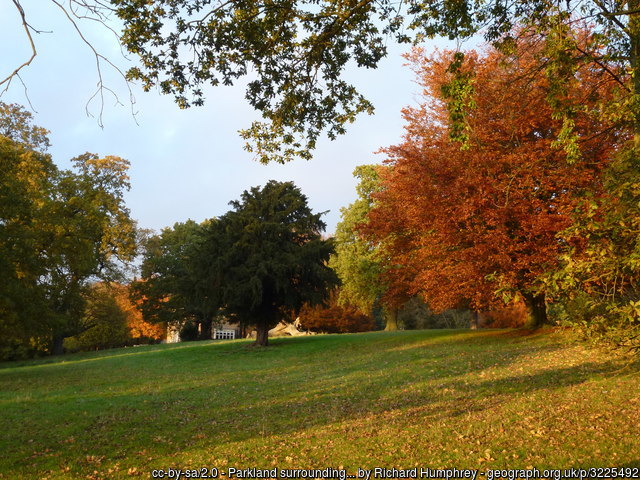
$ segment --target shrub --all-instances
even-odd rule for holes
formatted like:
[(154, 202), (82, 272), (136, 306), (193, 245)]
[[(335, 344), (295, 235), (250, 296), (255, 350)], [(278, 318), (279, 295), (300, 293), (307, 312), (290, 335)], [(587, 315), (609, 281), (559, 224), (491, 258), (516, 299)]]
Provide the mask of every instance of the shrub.
[(398, 313), (398, 321), (401, 327), (408, 330), (415, 329), (441, 329), (464, 328), (469, 328), (470, 322), (470, 311), (463, 309), (450, 309), (440, 313), (434, 313), (424, 301), (417, 297), (413, 297), (402, 306)]
[(324, 333), (349, 333), (371, 331), (375, 329), (376, 325), (374, 319), (370, 316), (362, 314), (352, 307), (334, 306), (317, 306), (313, 307), (305, 304), (299, 313), (301, 324), (304, 329)]
[(486, 328), (519, 328), (525, 326), (528, 318), (527, 315), (526, 307), (523, 302), (518, 302), (499, 309), (492, 310), (486, 313), (482, 322), (481, 323), (481, 327)]

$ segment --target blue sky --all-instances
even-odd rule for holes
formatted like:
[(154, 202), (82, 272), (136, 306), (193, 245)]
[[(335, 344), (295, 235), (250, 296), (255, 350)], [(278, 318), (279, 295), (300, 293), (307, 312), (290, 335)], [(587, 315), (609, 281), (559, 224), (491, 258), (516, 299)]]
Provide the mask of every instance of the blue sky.
[[(351, 176), (356, 165), (383, 161), (383, 156), (374, 154), (377, 149), (400, 142), (403, 129), (400, 109), (418, 101), (419, 90), (401, 55), (410, 48), (389, 42), (389, 55), (376, 70), (350, 70), (346, 76), (374, 103), (376, 115), (361, 117), (349, 127), (347, 133), (334, 141), (321, 140), (312, 161), (298, 160), (285, 165), (261, 165), (245, 150), (237, 132), (259, 117), (245, 102), (243, 84), (207, 89), (205, 106), (179, 110), (171, 98), (154, 91), (146, 93), (134, 85), (136, 120), (132, 116), (125, 84), (113, 70), (103, 65), (106, 85), (117, 93), (124, 106), (116, 106), (113, 98), (107, 95), (102, 129), (95, 117), (86, 116), (85, 105), (94, 93), (98, 76), (93, 55), (55, 4), (42, 0), (22, 0), (31, 25), (36, 29), (53, 32), (33, 35), (39, 55), (21, 74), (33, 108), (36, 123), (51, 131), (51, 154), (60, 167), (68, 167), (68, 159), (87, 151), (103, 155), (117, 155), (129, 159), (132, 188), (126, 197), (127, 204), (140, 226), (157, 230), (189, 218), (199, 221), (226, 213), (229, 200), (238, 198), (242, 191), (272, 179), (294, 182), (308, 198), (313, 211), (326, 211), (327, 232), (332, 233), (339, 219), (340, 209), (355, 200), (355, 179)], [(29, 57), (29, 45), (12, 2), (0, 2), (0, 77), (4, 77)], [(85, 22), (81, 26), (83, 32), (99, 52), (125, 70), (135, 63), (122, 57), (118, 44), (112, 34), (99, 26)], [(0, 99), (7, 103), (27, 104), (24, 87), (15, 81)], [(88, 110), (96, 116), (99, 111), (99, 103), (93, 101)], [(427, 49), (434, 48), (436, 43), (424, 45)]]

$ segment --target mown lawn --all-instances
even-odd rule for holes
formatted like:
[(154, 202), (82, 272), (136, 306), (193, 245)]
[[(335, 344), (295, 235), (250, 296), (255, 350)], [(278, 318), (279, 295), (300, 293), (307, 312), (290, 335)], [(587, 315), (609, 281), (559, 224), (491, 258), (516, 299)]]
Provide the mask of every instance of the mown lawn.
[(320, 336), (276, 339), (268, 349), (247, 348), (247, 341), (209, 342), (131, 348), (0, 365), (0, 478), (149, 478), (152, 469), (183, 468), (312, 468), (341, 467), (354, 474), (358, 468), (390, 467), (471, 468), (509, 468), (640, 467), (640, 362), (570, 343), (564, 334), (551, 332), (526, 335), (517, 331), (454, 331), (448, 330)]

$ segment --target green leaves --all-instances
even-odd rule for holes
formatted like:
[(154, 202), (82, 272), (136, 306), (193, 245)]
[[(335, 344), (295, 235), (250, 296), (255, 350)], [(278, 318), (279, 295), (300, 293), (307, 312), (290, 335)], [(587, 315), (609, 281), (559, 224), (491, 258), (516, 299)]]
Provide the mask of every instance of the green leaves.
[(233, 209), (222, 217), (207, 232), (208, 239), (203, 248), (203, 254), (216, 259), (210, 268), (210, 274), (218, 279), (216, 286), (220, 291), (221, 305), (228, 315), (234, 315), (258, 325), (259, 331), (273, 327), (285, 308), (298, 310), (304, 302), (317, 303), (323, 300), (336, 280), (333, 273), (326, 264), (333, 249), (332, 242), (321, 238), (321, 232), (326, 228), (321, 218), (322, 213), (314, 214), (308, 206), (306, 198), (293, 183), (270, 181), (262, 188), (255, 187), (243, 193), (240, 200), (231, 202)]
[(341, 282), (339, 301), (342, 305), (351, 305), (357, 307), (362, 314), (370, 315), (375, 302), (386, 292), (386, 285), (381, 276), (384, 269), (382, 260), (379, 256), (379, 249), (358, 233), (358, 228), (367, 222), (367, 216), (373, 205), (372, 194), (380, 189), (380, 181), (375, 165), (363, 165), (356, 168), (354, 175), (360, 180), (356, 188), (358, 193), (358, 199), (347, 207), (341, 209), (341, 221), (337, 224), (335, 237), (336, 245), (336, 254), (331, 256), (330, 265), (336, 272)]
[(347, 64), (354, 61), (359, 67), (373, 68), (386, 53), (383, 39), (375, 22), (376, 10), (370, 1), (330, 2), (323, 3), (286, 0), (267, 0), (259, 2), (236, 0), (225, 2), (206, 0), (195, 2), (183, 0), (143, 2), (136, 0), (113, 0), (117, 14), (124, 23), (122, 42), (127, 49), (140, 57), (141, 65), (128, 71), (129, 79), (141, 81), (146, 91), (157, 85), (163, 94), (173, 95), (181, 108), (204, 104), (203, 85), (231, 85), (249, 73), (255, 78), (248, 83), (246, 99), (264, 117), (264, 122), (256, 122), (241, 132), (248, 151), (255, 152), (261, 162), (277, 161), (284, 162), (296, 157), (309, 158), (320, 135), (325, 131), (331, 139), (345, 132), (345, 124), (352, 122), (360, 112), (372, 113), (373, 107), (355, 88), (341, 78)]
[[(541, 39), (548, 43), (548, 58), (545, 66), (552, 89), (551, 101), (561, 118), (571, 119), (570, 105), (565, 102), (565, 83), (577, 70), (577, 65), (607, 69), (614, 80), (624, 84), (628, 76), (623, 70), (636, 71), (635, 56), (630, 50), (639, 40), (634, 28), (625, 26), (626, 7), (592, 2), (566, 6), (541, 0), (506, 3), (494, 0), (424, 2), (412, 0), (403, 4), (385, 0), (374, 2), (367, 0), (259, 0), (197, 0), (111, 0), (116, 12), (124, 24), (122, 44), (139, 57), (142, 64), (129, 70), (129, 79), (141, 81), (145, 91), (157, 86), (163, 94), (173, 95), (180, 108), (204, 104), (204, 86), (231, 85), (243, 77), (250, 77), (245, 97), (262, 118), (241, 131), (247, 150), (254, 153), (261, 162), (285, 162), (295, 158), (310, 158), (319, 138), (325, 134), (331, 139), (344, 133), (347, 126), (361, 113), (373, 114), (373, 105), (343, 78), (348, 65), (374, 69), (387, 54), (386, 45), (391, 36), (400, 43), (418, 43), (437, 36), (463, 41), (481, 32), (486, 41), (507, 50), (519, 41), (515, 26), (536, 27)], [(451, 137), (465, 146), (470, 138), (465, 118), (473, 108), (473, 74), (462, 68), (462, 52), (458, 54), (450, 66), (451, 80), (443, 89), (452, 121)], [(579, 50), (568, 29), (568, 23), (581, 19), (595, 24), (598, 48)], [(577, 158), (576, 137), (567, 121), (559, 142), (571, 159)], [(633, 111), (624, 114), (633, 121), (637, 116)]]
[(462, 143), (461, 147), (464, 151), (469, 148), (469, 134), (471, 130), (466, 120), (470, 110), (475, 109), (474, 92), (474, 71), (468, 68), (463, 69), (465, 57), (463, 52), (458, 51), (453, 55), (453, 59), (446, 72), (451, 75), (451, 79), (441, 87), (442, 98), (447, 102), (447, 108), (450, 116), (449, 135), (451, 140)]
[(213, 316), (224, 313), (229, 320), (257, 326), (267, 332), (285, 314), (284, 310), (298, 310), (304, 302), (320, 303), (328, 293), (328, 288), (336, 282), (333, 272), (326, 264), (333, 249), (332, 241), (321, 238), (326, 225), (321, 219), (322, 213), (312, 213), (307, 203), (307, 199), (293, 183), (270, 181), (263, 188), (255, 187), (242, 193), (241, 199), (229, 202), (233, 209), (219, 218), (206, 221), (199, 225), (192, 221), (176, 225), (147, 240), (145, 256), (142, 266), (142, 281), (135, 284), (136, 296), (142, 300), (142, 307), (146, 318), (153, 321), (183, 321), (192, 318), (210, 321)]
[(84, 293), (89, 283), (99, 278), (107, 280), (119, 278), (123, 263), (132, 260), (136, 250), (136, 227), (124, 203), (123, 194), (129, 187), (127, 174), (128, 162), (117, 157), (99, 157), (93, 154), (84, 154), (73, 160), (75, 170), (58, 170), (49, 155), (40, 152), (47, 147), (46, 130), (31, 125), (31, 119), (21, 107), (1, 104), (0, 125), (15, 141), (0, 134), (0, 263), (6, 285), (0, 285), (0, 331), (5, 338), (17, 338), (26, 342), (46, 344), (42, 339), (53, 335), (60, 339), (78, 332), (84, 310)]
[(201, 262), (207, 263), (207, 259), (199, 257), (199, 250), (207, 224), (200, 225), (190, 219), (183, 223), (176, 223), (173, 227), (163, 229), (159, 235), (154, 235), (145, 240), (143, 259), (141, 267), (141, 281), (134, 283), (135, 298), (141, 302), (141, 308), (147, 321), (158, 322), (181, 322), (192, 317), (211, 317), (218, 307), (205, 292), (199, 273), (202, 269)]
[(640, 294), (640, 164), (638, 153), (632, 147), (618, 153), (605, 175), (605, 191), (603, 195), (586, 201), (575, 213), (575, 223), (559, 235), (561, 240), (567, 244), (567, 253), (562, 259), (561, 269), (551, 275), (547, 281), (555, 290), (556, 294), (565, 298), (566, 322), (581, 325), (586, 336), (590, 339), (639, 349), (640, 327), (640, 313), (638, 309)]

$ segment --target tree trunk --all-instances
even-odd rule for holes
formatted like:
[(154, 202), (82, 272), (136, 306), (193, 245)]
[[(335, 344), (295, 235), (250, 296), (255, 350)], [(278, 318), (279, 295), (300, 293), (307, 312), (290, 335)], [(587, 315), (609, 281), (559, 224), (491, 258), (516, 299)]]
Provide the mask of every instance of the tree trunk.
[(477, 330), (479, 327), (479, 313), (477, 310), (472, 312), (471, 317), (470, 328), (473, 330)]
[(201, 326), (199, 334), (200, 336), (199, 340), (208, 340), (212, 339), (212, 319), (210, 316), (202, 319), (200, 324)]
[(257, 331), (256, 340), (254, 343), (255, 346), (264, 346), (264, 347), (268, 346), (268, 336), (269, 328), (267, 322), (259, 322), (257, 325)]
[(526, 326), (528, 328), (538, 328), (549, 322), (547, 317), (545, 297), (544, 293), (536, 295), (530, 294), (525, 294), (523, 295), (528, 316)]
[(391, 308), (385, 309), (385, 318), (386, 322), (385, 331), (397, 331), (398, 327), (397, 318), (398, 312), (397, 308)]
[[(640, 0), (628, 0), (627, 5), (627, 11), (632, 12), (628, 16), (628, 24), (626, 32), (629, 37), (630, 47), (629, 65), (632, 73), (632, 95), (636, 95), (640, 94), (640, 72), (638, 71), (640, 56), (640, 16), (637, 12), (640, 7)], [(635, 150), (640, 150), (640, 112), (638, 112), (638, 107), (634, 106), (632, 112), (634, 116), (633, 121), (634, 144)], [(635, 105), (635, 101), (631, 104)]]
[(241, 320), (239, 323), (240, 334), (240, 338), (246, 338), (247, 333), (246, 329), (246, 325), (244, 321)]
[(53, 339), (51, 353), (53, 355), (62, 355), (64, 352), (63, 342), (65, 337), (61, 334), (54, 334)]

